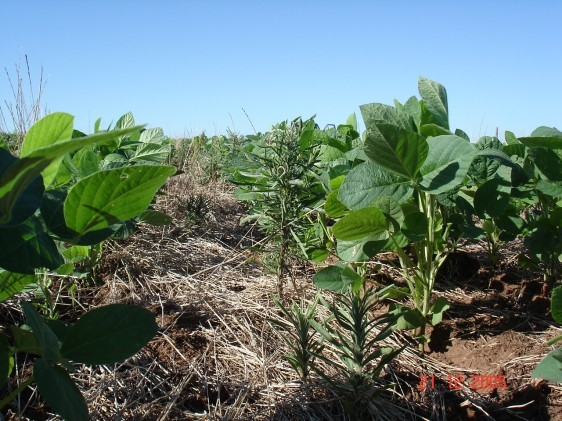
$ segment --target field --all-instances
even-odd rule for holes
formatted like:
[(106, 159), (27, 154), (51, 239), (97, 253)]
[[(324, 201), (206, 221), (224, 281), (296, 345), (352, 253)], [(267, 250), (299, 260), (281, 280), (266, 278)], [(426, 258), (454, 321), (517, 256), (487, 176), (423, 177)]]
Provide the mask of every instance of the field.
[(105, 131), (98, 120), (92, 136), (75, 131), (71, 114), (54, 113), (38, 121), (21, 141), (7, 136), (0, 151), (0, 318), (0, 378), (6, 379), (1, 406), (4, 420), (187, 420), (206, 419), (259, 420), (562, 420), (562, 351), (552, 346), (562, 339), (562, 289), (559, 285), (562, 235), (562, 131), (542, 126), (524, 139), (506, 131), (506, 143), (487, 135), (473, 143), (462, 130), (449, 131), (446, 89), (434, 81), (419, 78), (420, 100), (412, 96), (404, 105), (367, 104), (360, 107), (367, 128), (361, 136), (354, 114), (342, 125), (320, 129), (312, 119), (281, 122), (265, 134), (168, 139), (161, 129), (137, 126), (130, 112)]
[[(88, 307), (114, 302), (136, 303), (149, 308), (157, 318), (160, 333), (136, 356), (116, 366), (79, 370), (74, 376), (88, 401), (92, 419), (194, 420), (199, 419), (346, 419), (341, 403), (327, 385), (318, 378), (303, 386), (282, 355), (288, 349), (267, 320), (281, 317), (270, 296), (276, 292), (274, 276), (252, 261), (253, 253), (246, 248), (261, 239), (255, 229), (238, 226), (245, 209), (233, 199), (230, 187), (221, 182), (199, 187), (184, 174), (171, 181), (159, 205), (175, 217), (173, 227), (145, 228), (123, 243), (109, 246), (99, 273), (104, 281), (102, 286), (89, 290), (81, 288), (77, 301)], [(512, 259), (520, 245), (514, 243), (505, 246), (505, 264), (492, 271), (481, 244), (471, 244), (461, 248), (444, 267), (437, 288), (437, 294), (446, 296), (452, 304), (442, 324), (433, 330), (430, 351), (420, 358), (408, 336), (397, 332), (387, 340), (391, 342), (412, 344), (385, 369), (384, 378), (397, 384), (394, 390), (378, 397), (375, 403), (382, 419), (433, 419), (562, 420), (562, 400), (560, 386), (530, 379), (530, 373), (548, 350), (544, 342), (560, 333), (548, 315), (549, 300), (544, 294), (541, 278), (517, 268)], [(197, 228), (190, 227), (182, 209), (186, 191), (196, 192), (206, 199), (207, 208)], [(288, 287), (287, 298), (313, 297), (315, 289), (310, 280), (314, 267), (304, 265), (293, 268), (299, 293)], [(51, 419), (47, 409), (28, 396), (30, 404), (21, 419)], [(506, 388), (492, 386), (479, 376), (505, 375)], [(61, 305), (74, 318), (71, 297), (61, 297)], [(421, 376), (427, 376), (427, 389), (419, 390)], [(13, 413), (5, 419), (19, 419)], [(14, 317), (4, 310), (4, 318)]]

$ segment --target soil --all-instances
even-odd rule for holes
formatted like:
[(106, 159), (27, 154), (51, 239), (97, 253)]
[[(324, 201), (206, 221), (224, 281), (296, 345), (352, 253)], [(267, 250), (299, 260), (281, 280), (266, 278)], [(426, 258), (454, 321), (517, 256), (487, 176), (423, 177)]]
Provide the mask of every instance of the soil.
[[(177, 420), (216, 419), (253, 420), (348, 419), (338, 395), (317, 375), (304, 385), (284, 358), (288, 346), (267, 320), (282, 317), (270, 297), (276, 292), (275, 275), (268, 273), (260, 263), (260, 256), (247, 247), (257, 245), (262, 237), (254, 227), (241, 227), (238, 223), (245, 210), (221, 187), (222, 194), (210, 191), (207, 211), (197, 223), (186, 221), (182, 215), (182, 198), (186, 190), (180, 179), (168, 187), (168, 195), (159, 206), (175, 218), (174, 227), (160, 228), (144, 227), (130, 239), (106, 247), (103, 261), (97, 272), (101, 283), (93, 287), (79, 289), (78, 296), (60, 297), (62, 318), (77, 318), (75, 301), (85, 309), (111, 302), (126, 302), (145, 306), (154, 313), (160, 328), (154, 340), (138, 355), (113, 367), (79, 367), (73, 376), (88, 401), (92, 420)], [(430, 331), (431, 341), (424, 355), (419, 355), (408, 332), (396, 332), (390, 339), (396, 345), (411, 344), (385, 369), (381, 380), (394, 383), (394, 388), (378, 396), (372, 403), (372, 419), (481, 420), (562, 420), (562, 389), (559, 385), (531, 378), (530, 373), (550, 348), (544, 343), (561, 332), (549, 314), (549, 289), (539, 275), (520, 269), (515, 261), (522, 244), (512, 243), (504, 246), (504, 257), (499, 268), (492, 265), (481, 244), (464, 244), (451, 255), (441, 271), (436, 295), (446, 297), (451, 304), (442, 322)], [(24, 405), (12, 404), (4, 414), (6, 420), (56, 419), (32, 391), (24, 396)], [(317, 267), (294, 265), (293, 272), (295, 289), (288, 282), (284, 299), (310, 300), (315, 291), (310, 278)], [(4, 327), (14, 322), (15, 304), (8, 302), (0, 313)], [(400, 281), (395, 271), (383, 271), (375, 277), (378, 282)]]

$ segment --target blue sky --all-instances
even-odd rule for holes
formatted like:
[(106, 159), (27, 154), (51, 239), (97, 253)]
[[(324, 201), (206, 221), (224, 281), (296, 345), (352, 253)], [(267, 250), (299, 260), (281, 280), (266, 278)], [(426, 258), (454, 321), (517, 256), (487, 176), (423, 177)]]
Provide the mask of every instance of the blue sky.
[[(192, 136), (204, 131), (209, 135), (225, 134), (229, 129), (246, 135), (253, 132), (245, 110), (257, 131), (266, 131), (275, 123), (300, 116), (307, 118), (315, 114), (320, 125), (341, 123), (362, 104), (376, 102), (391, 104), (394, 98), (403, 101), (417, 93), (417, 79), (421, 75), (442, 83), (447, 88), (451, 126), (465, 130), (475, 141), (480, 135), (493, 135), (498, 127), (501, 139), (505, 129), (523, 137), (542, 124), (562, 128), (562, 2), (556, 1), (378, 1), (276, 1), (86, 0), (60, 1), (2, 0), (0, 4), (3, 34), (0, 46), (0, 66), (13, 74), (15, 65), (25, 53), (30, 59), (32, 78), (37, 80), (42, 66), (47, 82), (43, 99), (49, 111), (66, 111), (76, 116), (75, 127), (88, 133), (93, 130), (94, 121), (100, 116), (104, 127), (131, 110), (138, 122), (161, 128), (171, 137)], [(12, 99), (5, 73), (0, 74), (0, 101)]]

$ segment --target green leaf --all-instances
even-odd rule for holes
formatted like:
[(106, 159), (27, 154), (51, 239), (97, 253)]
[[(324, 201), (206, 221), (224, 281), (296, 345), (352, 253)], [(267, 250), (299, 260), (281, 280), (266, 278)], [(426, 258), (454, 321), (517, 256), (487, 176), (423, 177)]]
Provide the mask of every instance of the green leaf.
[(35, 335), (29, 330), (29, 326), (25, 326), (22, 328), (11, 325), (10, 328), (12, 333), (15, 352), (23, 352), (35, 355), (42, 355), (42, 350)]
[[(11, 218), (3, 223), (4, 226), (16, 225), (22, 222), (34, 214), (41, 204), (42, 197), (44, 192), (44, 186), (41, 176), (38, 176), (30, 181), (14, 204), (12, 210)], [(3, 176), (7, 168), (16, 163), (19, 160), (13, 156), (5, 149), (0, 149), (0, 176)]]
[(47, 361), (57, 362), (60, 357), (60, 351), (58, 339), (56, 336), (45, 323), (43, 319), (30, 303), (21, 300), (21, 305), (25, 314), (27, 323), (31, 328), (34, 335), (41, 349), (41, 354)]
[(350, 212), (336, 223), (332, 228), (332, 232), (337, 239), (348, 241), (357, 240), (374, 237), (386, 231), (388, 226), (388, 222), (382, 212), (377, 208), (373, 207), (369, 207)]
[(509, 204), (511, 193), (511, 169), (507, 167), (503, 167), (498, 173), (497, 177), (490, 179), (482, 184), (475, 193), (474, 200), (474, 207), (477, 214), (482, 218), (486, 217), (486, 215), (493, 218), (498, 217), (504, 212)]
[(346, 206), (341, 203), (338, 199), (339, 188), (329, 194), (326, 198), (324, 205), (324, 209), (327, 215), (333, 218), (339, 218), (343, 216), (347, 211)]
[(423, 124), (420, 128), (420, 134), (425, 138), (433, 137), (443, 135), (452, 135), (452, 133), (448, 130), (434, 123), (430, 123), (428, 124)]
[(457, 128), (454, 133), (457, 136), (461, 138), (466, 140), (466, 141), (470, 142), (470, 138), (467, 133), (462, 130)]
[(172, 218), (164, 213), (159, 211), (153, 210), (144, 210), (139, 216), (139, 222), (155, 226), (163, 226), (168, 225), (172, 223)]
[(558, 181), (558, 182), (547, 181), (542, 179), (537, 182), (536, 186), (536, 190), (546, 195), (553, 197), (558, 198), (562, 197), (562, 182)]
[(64, 214), (67, 226), (80, 237), (87, 233), (103, 229), (138, 215), (148, 207), (157, 191), (175, 171), (175, 167), (150, 165), (146, 166), (137, 166), (101, 171), (81, 180), (70, 189), (64, 205)]
[(366, 240), (347, 241), (339, 240), (337, 242), (336, 250), (339, 258), (346, 262), (354, 263), (357, 262), (364, 262), (369, 260), (379, 252), (383, 248), (386, 243), (386, 240), (375, 240), (370, 239)]
[(398, 176), (384, 169), (374, 162), (364, 162), (353, 168), (346, 177), (342, 185), (339, 190), (338, 197), (339, 201), (352, 210), (371, 206), (376, 199), (383, 196), (387, 196), (393, 198), (397, 203), (402, 203), (409, 199), (413, 193), (410, 180), (404, 177)]
[(362, 282), (363, 278), (354, 271), (345, 265), (338, 264), (338, 265), (324, 268), (315, 274), (313, 278), (313, 283), (320, 289), (332, 291), (341, 292), (348, 287), (358, 282)]
[(60, 239), (78, 245), (86, 246), (96, 244), (103, 241), (113, 235), (120, 225), (116, 225), (87, 233), (81, 236), (69, 228), (66, 224), (64, 216), (64, 203), (68, 193), (64, 190), (49, 190), (44, 195), (41, 207), (41, 213), (44, 221), (50, 231)]
[(373, 129), (379, 123), (389, 124), (411, 131), (417, 131), (412, 117), (407, 112), (399, 110), (391, 106), (377, 103), (373, 103), (371, 104), (367, 104), (360, 106), (361, 113), (367, 130)]
[[(24, 157), (28, 155), (39, 148), (55, 143), (62, 140), (66, 140), (72, 138), (74, 117), (66, 113), (58, 112), (47, 115), (35, 123), (28, 131), (22, 144), (20, 156)], [(54, 179), (58, 171), (62, 158), (60, 157), (47, 166), (41, 173), (45, 187), (48, 187)]]
[(109, 364), (121, 361), (135, 354), (155, 336), (158, 327), (153, 314), (144, 308), (119, 304), (113, 304), (94, 309), (85, 314), (69, 329), (60, 351), (63, 357), (76, 362), (87, 364)]
[(540, 126), (531, 133), (531, 137), (557, 137), (562, 138), (562, 132), (555, 128), (554, 127)]
[(562, 181), (562, 157), (555, 150), (546, 148), (531, 148), (528, 152), (528, 156), (534, 163), (536, 168), (540, 173), (544, 177), (551, 181)]
[(20, 292), (28, 285), (36, 281), (35, 275), (31, 274), (27, 274), (15, 273), (4, 270), (0, 270), (0, 302), (4, 301), (8, 298)]
[(504, 136), (505, 138), (506, 143), (509, 145), (519, 145), (520, 143), (514, 133), (510, 131), (506, 131)]
[(406, 214), (402, 225), (401, 232), (410, 240), (415, 242), (419, 241), (424, 240), (428, 229), (428, 221), (426, 215), (419, 211), (411, 212)]
[(403, 306), (395, 304), (391, 304), (391, 310), (389, 314), (399, 316), (393, 325), (393, 328), (398, 330), (409, 329), (414, 329), (423, 325), (424, 323), (424, 318), (418, 310), (413, 309)]
[(475, 155), (474, 147), (463, 139), (454, 135), (449, 136), (439, 136), (428, 139), (429, 153), (420, 171), (423, 176), (421, 186), (427, 191), (434, 194), (438, 194), (452, 189), (462, 183), (472, 161)]
[(559, 323), (562, 323), (562, 286), (557, 286), (559, 287), (554, 288), (552, 292), (551, 303), (551, 310), (553, 319)]
[(550, 381), (557, 382), (562, 382), (562, 349), (558, 348), (548, 354), (536, 367), (531, 374), (531, 378), (538, 378)]
[(133, 128), (135, 126), (135, 122), (133, 114), (129, 112), (120, 117), (116, 123), (114, 128), (118, 130), (121, 129)]
[(441, 322), (443, 317), (443, 313), (451, 307), (448, 301), (445, 297), (438, 297), (430, 309), (431, 319), (431, 323), (434, 327)]
[(552, 149), (562, 149), (562, 137), (522, 137), (517, 139), (524, 145), (531, 148), (542, 147)]
[(88, 421), (89, 417), (87, 406), (83, 396), (66, 371), (59, 366), (54, 366), (40, 357), (35, 361), (33, 370), (36, 383), (40, 393), (48, 404), (52, 407), (55, 412), (67, 420), (78, 421)]
[(130, 158), (130, 161), (137, 162), (151, 162), (159, 164), (164, 163), (168, 158), (171, 151), (171, 147), (170, 145), (155, 143), (141, 143), (136, 149)]
[(76, 152), (72, 158), (72, 162), (74, 166), (79, 172), (78, 176), (82, 178), (86, 177), (96, 172), (100, 169), (100, 159), (97, 154), (93, 151), (91, 147), (85, 147)]
[(428, 145), (425, 139), (415, 132), (411, 131), (387, 124), (378, 124), (369, 130), (368, 129), (365, 141), (365, 154), (376, 163), (390, 171), (413, 180), (417, 179), (417, 174), (428, 154)]
[(27, 188), (51, 162), (67, 153), (81, 148), (88, 145), (107, 141), (117, 135), (129, 133), (137, 128), (123, 130), (97, 134), (82, 138), (78, 138), (57, 142), (53, 144), (33, 150), (28, 156), (19, 159), (6, 170), (0, 177), (0, 224), (3, 224), (11, 220), (14, 206), (17, 201)]
[(380, 196), (373, 202), (373, 206), (378, 208), (384, 213), (386, 217), (392, 220), (396, 221), (400, 223), (403, 219), (404, 215), (401, 204), (395, 200), (391, 197), (385, 196)]
[(25, 220), (25, 222), (14, 227), (0, 228), (0, 267), (12, 272), (24, 274), (34, 274), (36, 268), (45, 267), (51, 269), (55, 269), (64, 263), (53, 240), (44, 230), (38, 218), (34, 216)]
[(404, 109), (413, 119), (417, 128), (421, 127), (422, 113), (422, 109), (421, 105), (419, 101), (415, 96), (411, 96), (404, 105)]
[(420, 77), (418, 81), (418, 89), (421, 96), (427, 109), (433, 116), (438, 125), (448, 130), (449, 129), (448, 112), (448, 106), (447, 95), (445, 87), (438, 83), (423, 77)]

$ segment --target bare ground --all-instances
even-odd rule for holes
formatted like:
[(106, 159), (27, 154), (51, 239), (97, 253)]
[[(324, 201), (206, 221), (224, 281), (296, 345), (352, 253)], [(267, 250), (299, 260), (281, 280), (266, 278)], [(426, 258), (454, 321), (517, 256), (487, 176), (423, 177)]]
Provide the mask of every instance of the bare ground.
[[(87, 399), (92, 420), (348, 420), (337, 395), (317, 377), (304, 386), (282, 356), (288, 348), (267, 320), (281, 317), (270, 296), (276, 292), (275, 276), (266, 272), (248, 247), (260, 241), (260, 234), (251, 227), (240, 227), (238, 222), (244, 211), (222, 184), (200, 189), (184, 175), (174, 178), (158, 205), (175, 218), (174, 225), (162, 228), (144, 227), (128, 240), (107, 246), (99, 275), (103, 282), (97, 287), (80, 289), (75, 301), (63, 294), (60, 298), (61, 318), (73, 319), (84, 309), (113, 302), (139, 303), (154, 312), (160, 328), (154, 340), (135, 357), (111, 367), (80, 367), (73, 375)], [(431, 347), (424, 356), (417, 355), (414, 344), (405, 332), (396, 332), (386, 341), (391, 345), (412, 344), (385, 369), (383, 381), (395, 382), (396, 386), (376, 398), (371, 407), (372, 418), (388, 420), (562, 420), (562, 388), (558, 385), (530, 379), (530, 372), (549, 350), (545, 345), (547, 340), (562, 333), (549, 316), (547, 292), (539, 277), (516, 268), (515, 261), (517, 243), (505, 247), (505, 258), (501, 267), (492, 269), (480, 245), (466, 245), (452, 257), (442, 272), (437, 294), (447, 297), (451, 304), (442, 324), (433, 329)], [(56, 419), (40, 401), (32, 388), (4, 414), (8, 420), (39, 420)], [(294, 275), (298, 292), (288, 285), (285, 299), (312, 299), (315, 293), (311, 280), (314, 267), (294, 267)], [(186, 196), (203, 198), (199, 221), (187, 220), (185, 208)], [(7, 302), (0, 313), (4, 326), (19, 320), (14, 302)], [(383, 261), (384, 279), (400, 279)], [(18, 361), (18, 376), (24, 377), (26, 361)]]

